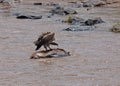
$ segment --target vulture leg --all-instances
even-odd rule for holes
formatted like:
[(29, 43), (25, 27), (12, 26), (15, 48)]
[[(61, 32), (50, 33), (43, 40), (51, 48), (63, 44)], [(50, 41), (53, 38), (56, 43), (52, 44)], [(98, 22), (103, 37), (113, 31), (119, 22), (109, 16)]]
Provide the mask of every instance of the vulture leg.
[(47, 51), (47, 47), (48, 46), (44, 45), (45, 50)]
[(53, 50), (50, 48), (50, 45), (48, 45), (49, 50)]

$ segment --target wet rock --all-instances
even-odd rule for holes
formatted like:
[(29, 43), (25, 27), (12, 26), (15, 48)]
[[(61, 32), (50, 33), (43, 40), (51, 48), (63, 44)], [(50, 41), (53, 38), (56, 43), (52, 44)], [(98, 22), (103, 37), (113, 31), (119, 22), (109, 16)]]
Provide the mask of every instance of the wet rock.
[(83, 3), (79, 2), (69, 2), (69, 4), (71, 7), (78, 8), (83, 7)]
[(53, 16), (49, 15), (48, 14), (47, 18), (51, 18)]
[(77, 25), (86, 26), (90, 26), (101, 23), (104, 23), (104, 21), (99, 17), (91, 19), (86, 20), (82, 18), (74, 16), (68, 16), (70, 17), (66, 20), (68, 21), (64, 21), (66, 22), (73, 25)]
[(83, 5), (83, 7), (92, 7), (93, 5), (93, 3), (89, 2), (84, 2)]
[(65, 31), (73, 31), (71, 32), (78, 31), (90, 31), (94, 30), (94, 27), (86, 26), (74, 26), (70, 27), (62, 30)]
[(45, 51), (44, 50), (35, 52), (31, 55), (30, 59), (35, 59), (44, 58), (55, 57), (59, 57), (70, 56), (70, 53), (64, 50), (65, 49), (55, 48), (57, 49), (53, 49)]
[(105, 3), (107, 2), (101, 1), (97, 1), (94, 3), (92, 4), (96, 7), (99, 7), (107, 4)]
[(105, 22), (99, 17), (91, 19), (85, 20), (81, 18), (77, 17), (72, 17), (74, 18), (70, 18), (68, 19), (69, 23), (73, 25), (73, 26), (62, 30), (65, 31), (91, 31), (95, 29), (96, 29), (94, 25), (96, 24), (103, 23)]
[(68, 23), (74, 25), (78, 25), (79, 24), (80, 25), (84, 23), (86, 21), (84, 19), (79, 17), (73, 16), (69, 16), (67, 20), (64, 21), (64, 23)]
[(28, 15), (17, 15), (17, 17), (15, 18), (20, 19), (42, 19), (42, 16), (38, 16)]
[(71, 3), (76, 4), (78, 2), (72, 1), (67, 3)]
[(51, 3), (50, 6), (59, 6), (59, 4), (53, 3)]
[(85, 25), (91, 26), (95, 24), (94, 20), (90, 19), (89, 19), (85, 21)]
[(49, 12), (53, 14), (64, 15), (64, 8), (59, 6), (58, 6), (54, 8)]
[(50, 2), (46, 2), (46, 6), (59, 6), (59, 4), (58, 3)]
[(40, 3), (34, 3), (34, 5), (42, 5), (41, 1)]
[(85, 2), (83, 2), (83, 7), (96, 7), (106, 5), (106, 2), (101, 0), (89, 0)]
[(65, 9), (62, 7), (58, 6), (54, 8), (49, 12), (53, 14), (64, 15), (72, 14), (76, 14), (78, 13), (74, 10), (69, 8)]
[(106, 4), (110, 4), (119, 3), (119, 0), (102, 0), (106, 2)]
[(99, 17), (96, 18), (92, 19), (89, 19), (85, 21), (85, 25), (91, 26), (96, 24), (103, 23), (105, 22)]
[(64, 12), (65, 15), (72, 14), (76, 14), (78, 13), (74, 10), (69, 8), (67, 9), (65, 9)]
[(110, 30), (111, 31), (116, 33), (120, 33), (120, 23), (116, 23), (115, 26), (114, 24)]
[(74, 31), (74, 28), (73, 30), (70, 26), (69, 28), (63, 29), (63, 31)]
[(3, 3), (4, 1), (5, 0), (0, 0), (0, 3)]

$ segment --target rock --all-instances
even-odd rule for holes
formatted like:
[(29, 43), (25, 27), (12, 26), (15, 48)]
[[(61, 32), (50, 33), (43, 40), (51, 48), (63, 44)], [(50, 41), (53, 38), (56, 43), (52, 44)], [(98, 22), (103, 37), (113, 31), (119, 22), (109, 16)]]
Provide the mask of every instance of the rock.
[(93, 19), (95, 24), (104, 23), (106, 23), (100, 18), (102, 17), (97, 17)]
[(106, 3), (106, 2), (99, 0), (100, 1), (95, 1), (97, 2), (93, 3), (94, 7), (99, 7), (107, 4)]
[(83, 7), (96, 7), (106, 5), (106, 2), (101, 0), (89, 0), (85, 2), (83, 2)]
[(117, 0), (106, 0), (106, 4), (108, 4), (119, 3), (119, 1)]
[(85, 21), (85, 25), (91, 26), (96, 24), (103, 23), (105, 22), (99, 17), (96, 18), (92, 19), (89, 19)]
[(42, 5), (42, 3), (34, 3), (34, 5)]
[(94, 28), (89, 26), (74, 26), (70, 27), (62, 30), (65, 31), (73, 31), (71, 32), (78, 31), (90, 31), (94, 30)]
[(64, 15), (72, 14), (76, 14), (78, 13), (74, 10), (69, 8), (68, 9), (64, 9), (63, 7), (58, 6), (54, 8), (49, 12), (53, 14)]
[(30, 59), (37, 59), (42, 58), (55, 57), (59, 57), (70, 56), (70, 53), (64, 50), (65, 49), (55, 48), (57, 49), (53, 49), (45, 51), (44, 50), (35, 52), (31, 55)]
[(63, 29), (63, 31), (73, 31), (73, 28), (72, 30), (69, 26), (69, 28)]
[(93, 5), (93, 3), (89, 2), (84, 2), (83, 5), (83, 7), (92, 7)]
[(17, 17), (15, 18), (20, 19), (42, 19), (42, 16), (38, 16), (28, 15), (17, 15)]
[(69, 5), (72, 7), (78, 8), (83, 7), (83, 3), (79, 2), (69, 2)]
[(50, 6), (59, 6), (59, 4), (53, 3), (51, 3)]
[(3, 3), (4, 1), (5, 0), (0, 0), (0, 3)]
[(68, 21), (64, 21), (70, 24), (75, 25), (86, 26), (84, 25), (90, 26), (101, 23), (105, 23), (104, 22), (100, 17), (98, 17), (91, 19), (86, 20), (82, 18), (74, 16), (69, 16), (67, 20)]
[(49, 12), (53, 14), (64, 15), (64, 8), (59, 6), (58, 6), (54, 8)]
[(64, 12), (65, 15), (72, 14), (76, 14), (78, 13), (74, 10), (69, 8), (67, 9), (65, 9)]
[(79, 24), (80, 25), (84, 23), (86, 21), (82, 18), (81, 18), (74, 16), (69, 16), (66, 22), (73, 25), (78, 25)]
[(110, 30), (111, 31), (116, 33), (120, 33), (120, 23), (116, 23), (115, 26), (114, 24)]
[(91, 26), (95, 24), (94, 20), (90, 19), (89, 19), (85, 21), (85, 25)]
[(49, 6), (59, 6), (59, 4), (58, 3), (50, 2), (46, 2), (46, 4), (44, 5)]

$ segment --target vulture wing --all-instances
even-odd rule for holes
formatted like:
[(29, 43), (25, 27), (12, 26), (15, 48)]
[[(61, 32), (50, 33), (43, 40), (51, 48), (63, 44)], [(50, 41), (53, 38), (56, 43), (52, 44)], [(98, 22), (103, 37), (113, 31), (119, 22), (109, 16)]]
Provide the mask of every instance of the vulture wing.
[(54, 37), (55, 33), (48, 33), (41, 35), (35, 43), (35, 45), (38, 47), (34, 50), (38, 50), (42, 45), (49, 45), (55, 38)]

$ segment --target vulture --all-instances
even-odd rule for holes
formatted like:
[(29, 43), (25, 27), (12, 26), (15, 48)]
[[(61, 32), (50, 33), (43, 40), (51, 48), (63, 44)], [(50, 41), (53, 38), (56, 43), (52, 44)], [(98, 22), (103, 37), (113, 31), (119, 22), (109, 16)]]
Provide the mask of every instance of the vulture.
[(39, 37), (39, 38), (33, 43), (37, 46), (35, 50), (39, 50), (38, 49), (42, 47), (40, 46), (44, 46), (44, 47), (47, 52), (48, 48), (47, 50), (48, 47), (50, 51), (51, 50), (50, 46), (51, 45), (49, 44), (58, 46), (58, 44), (54, 42), (55, 40), (55, 36), (54, 38), (55, 34), (56, 33), (48, 32), (44, 32), (46, 33), (42, 33)]

